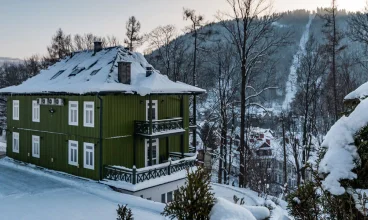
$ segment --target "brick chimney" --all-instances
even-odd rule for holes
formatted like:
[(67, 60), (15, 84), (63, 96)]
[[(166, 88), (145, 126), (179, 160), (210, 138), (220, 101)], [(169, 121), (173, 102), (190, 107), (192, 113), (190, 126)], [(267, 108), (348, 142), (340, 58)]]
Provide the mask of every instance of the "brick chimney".
[(118, 64), (118, 81), (121, 83), (126, 84), (130, 84), (131, 80), (131, 62), (121, 61), (119, 61)]
[(95, 41), (94, 44), (94, 53), (96, 53), (102, 50), (102, 42), (100, 41)]

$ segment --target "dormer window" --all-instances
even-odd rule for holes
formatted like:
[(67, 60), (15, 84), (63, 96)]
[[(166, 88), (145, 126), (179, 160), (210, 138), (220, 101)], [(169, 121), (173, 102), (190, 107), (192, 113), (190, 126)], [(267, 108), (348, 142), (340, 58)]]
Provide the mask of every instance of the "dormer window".
[(64, 72), (66, 70), (61, 70), (57, 72), (50, 80), (52, 80), (56, 78)]
[(68, 76), (68, 77), (72, 77), (77, 75), (79, 73), (85, 69), (84, 67), (82, 68), (75, 68)]

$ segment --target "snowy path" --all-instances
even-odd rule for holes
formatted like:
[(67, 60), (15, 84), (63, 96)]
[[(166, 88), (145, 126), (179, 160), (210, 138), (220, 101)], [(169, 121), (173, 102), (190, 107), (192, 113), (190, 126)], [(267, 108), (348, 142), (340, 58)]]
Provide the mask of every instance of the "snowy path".
[(297, 90), (297, 85), (296, 87), (297, 79), (297, 70), (299, 67), (299, 61), (300, 57), (304, 55), (306, 52), (306, 45), (309, 39), (310, 33), (310, 27), (313, 20), (315, 16), (311, 14), (309, 17), (309, 20), (305, 28), (305, 30), (302, 36), (299, 44), (299, 48), (296, 54), (294, 55), (292, 65), (290, 68), (290, 72), (289, 75), (287, 83), (286, 81), (286, 85), (285, 92), (286, 92), (284, 101), (282, 107), (283, 111), (288, 109), (296, 94)]
[(127, 204), (132, 209), (135, 219), (164, 219), (160, 214), (164, 208), (163, 204), (145, 200), (140, 198), (115, 192), (105, 186), (92, 181), (84, 180), (62, 175), (51, 171), (47, 172), (35, 169), (29, 166), (17, 165), (6, 158), (0, 160), (0, 219), (35, 219), (40, 220), (45, 219), (49, 220), (56, 219), (116, 219), (116, 212), (117, 204)]

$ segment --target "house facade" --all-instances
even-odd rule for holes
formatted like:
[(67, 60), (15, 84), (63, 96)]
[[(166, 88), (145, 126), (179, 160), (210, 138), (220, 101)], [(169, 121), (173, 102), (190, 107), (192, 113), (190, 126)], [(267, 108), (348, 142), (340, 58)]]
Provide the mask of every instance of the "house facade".
[[(96, 42), (94, 50), (77, 52), (57, 63), (20, 85), (1, 89), (0, 93), (7, 95), (7, 156), (16, 160), (86, 178), (97, 180), (107, 179), (126, 182), (130, 184), (136, 184), (143, 180), (139, 175), (139, 170), (157, 166), (164, 163), (168, 163), (170, 159), (174, 158), (179, 161), (189, 155), (189, 134), (190, 130), (189, 103), (190, 96), (201, 94), (204, 90), (183, 83), (171, 81), (150, 66), (141, 54), (130, 51), (122, 47), (115, 47), (102, 49), (100, 43)], [(164, 175), (144, 177), (144, 179), (156, 178), (170, 174), (171, 170)]]

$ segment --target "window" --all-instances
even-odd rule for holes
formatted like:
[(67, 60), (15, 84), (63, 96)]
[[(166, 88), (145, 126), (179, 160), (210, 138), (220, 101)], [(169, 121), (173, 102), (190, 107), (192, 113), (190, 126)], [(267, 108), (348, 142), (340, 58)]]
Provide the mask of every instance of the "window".
[[(150, 165), (154, 165), (158, 164), (159, 160), (158, 161), (159, 151), (158, 145), (159, 147), (158, 141), (159, 143), (158, 139), (152, 139), (152, 150), (153, 148), (152, 157), (152, 164)], [(149, 148), (149, 139), (146, 139), (145, 142), (145, 149), (146, 147), (145, 154), (146, 162), (145, 166), (149, 166), (150, 158), (150, 154), (151, 152)]]
[(32, 104), (32, 121), (35, 122), (40, 122), (40, 106), (35, 99), (34, 101), (33, 99)]
[(79, 126), (78, 125), (78, 102), (76, 101), (69, 101), (69, 125)]
[(68, 149), (69, 155), (68, 154), (69, 161), (68, 161), (70, 165), (78, 166), (78, 142), (76, 141), (69, 140), (69, 145)]
[(12, 147), (13, 153), (19, 153), (19, 133), (15, 132), (14, 131), (12, 135), (13, 143)]
[(52, 80), (56, 78), (64, 72), (66, 70), (61, 70), (57, 72), (54, 76), (49, 79)]
[(13, 100), (13, 120), (19, 120), (19, 100)]
[(39, 158), (40, 158), (40, 137), (38, 136), (32, 135), (32, 157)]
[(166, 194), (164, 193), (165, 194), (161, 194), (161, 203), (166, 203)]
[(94, 144), (90, 143), (84, 143), (84, 168), (90, 169), (94, 170)]
[(167, 195), (167, 203), (168, 203), (172, 202), (173, 198), (173, 192), (171, 191), (172, 192), (168, 192)]
[[(157, 100), (152, 100), (152, 106), (151, 110), (152, 116), (152, 120), (157, 120), (158, 118), (157, 104)], [(146, 120), (148, 121), (150, 119), (150, 115), (151, 115), (149, 111), (149, 100), (146, 100)]]
[(94, 102), (84, 102), (84, 126), (87, 127), (94, 127)]

